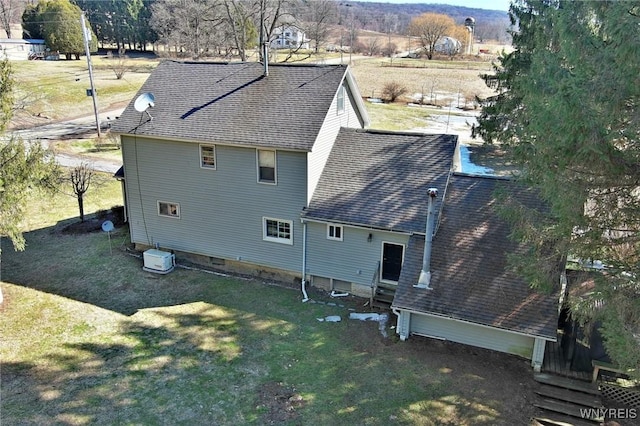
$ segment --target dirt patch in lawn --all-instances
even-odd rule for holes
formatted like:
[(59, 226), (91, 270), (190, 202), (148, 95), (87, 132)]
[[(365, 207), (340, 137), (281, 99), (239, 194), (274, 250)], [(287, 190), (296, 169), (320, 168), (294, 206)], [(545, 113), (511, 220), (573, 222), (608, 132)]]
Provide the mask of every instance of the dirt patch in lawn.
[(296, 393), (295, 388), (286, 386), (278, 382), (269, 382), (262, 385), (258, 391), (259, 395), (258, 397), (259, 401), (258, 407), (265, 410), (261, 423), (271, 425), (289, 421), (297, 418), (298, 414), (297, 409), (303, 407), (305, 402), (301, 395)]
[(102, 226), (106, 221), (111, 221), (114, 227), (117, 228), (124, 225), (124, 207), (120, 206), (121, 207), (115, 207), (109, 210), (103, 210), (98, 212), (90, 217), (86, 217), (84, 221), (73, 222), (65, 226), (60, 230), (64, 234), (81, 234), (93, 232), (103, 231)]

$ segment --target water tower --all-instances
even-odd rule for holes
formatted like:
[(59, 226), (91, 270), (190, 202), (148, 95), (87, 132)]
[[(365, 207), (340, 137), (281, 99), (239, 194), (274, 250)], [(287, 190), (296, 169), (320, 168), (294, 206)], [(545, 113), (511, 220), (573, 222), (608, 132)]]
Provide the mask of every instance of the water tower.
[(465, 20), (464, 24), (467, 29), (469, 33), (469, 41), (467, 49), (467, 54), (472, 54), (473, 50), (472, 49), (474, 38), (475, 19), (472, 17), (467, 17)]

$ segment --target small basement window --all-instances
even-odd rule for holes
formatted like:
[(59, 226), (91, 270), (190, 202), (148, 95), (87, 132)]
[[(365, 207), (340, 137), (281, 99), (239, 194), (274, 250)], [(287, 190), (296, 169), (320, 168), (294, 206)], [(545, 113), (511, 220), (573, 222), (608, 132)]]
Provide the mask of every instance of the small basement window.
[(200, 164), (201, 168), (213, 169), (214, 170), (216, 169), (215, 146), (213, 145), (200, 145)]
[(180, 218), (180, 205), (177, 203), (166, 202), (162, 201), (158, 201), (158, 214), (161, 216), (171, 217), (176, 218)]
[(332, 240), (342, 241), (343, 239), (343, 227), (338, 225), (334, 225), (328, 224), (327, 227), (327, 239)]

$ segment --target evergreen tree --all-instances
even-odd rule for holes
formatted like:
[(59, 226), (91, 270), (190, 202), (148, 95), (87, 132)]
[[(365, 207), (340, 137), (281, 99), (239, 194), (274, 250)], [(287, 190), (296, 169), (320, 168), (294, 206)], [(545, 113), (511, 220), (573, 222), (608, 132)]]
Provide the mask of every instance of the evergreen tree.
[[(39, 189), (51, 188), (50, 184), (56, 181), (58, 174), (57, 166), (40, 144), (25, 144), (21, 139), (0, 137), (0, 238), (6, 236), (10, 238), (16, 250), (23, 250), (26, 246), (20, 228), (21, 221), (24, 216), (27, 198), (30, 194)], [(0, 62), (0, 110), (2, 114), (0, 118), (0, 133), (3, 133), (11, 118), (11, 113), (13, 106), (12, 88), (14, 83), (12, 75), (12, 70), (9, 62), (6, 58)]]
[[(24, 32), (31, 37), (43, 38), (48, 48), (66, 56), (67, 60), (73, 58), (78, 59), (85, 50), (84, 41), (80, 19), (82, 12), (77, 6), (73, 5), (67, 0), (47, 0), (40, 2), (36, 5), (29, 5), (23, 14)], [(90, 51), (95, 52), (97, 48), (96, 35), (92, 34), (90, 46)]]
[(524, 215), (517, 219), (517, 234), (531, 242), (534, 249), (530, 258), (519, 260), (520, 269), (529, 276), (533, 285), (544, 286), (549, 284), (552, 268), (547, 267), (549, 260), (565, 256), (581, 262), (601, 261), (607, 268), (596, 276), (597, 288), (588, 298), (573, 306), (573, 314), (581, 320), (601, 321), (605, 347), (613, 361), (626, 368), (636, 368), (640, 363), (640, 254), (640, 116), (638, 109), (640, 98), (640, 4), (633, 2), (609, 1), (517, 0), (510, 9), (512, 24), (518, 28), (513, 34), (514, 51), (501, 57), (494, 76), (486, 76), (488, 83), (499, 89), (499, 94), (485, 102), (478, 126), (474, 131), (487, 141), (500, 143), (520, 168), (520, 178), (538, 189), (550, 208), (546, 218)]
[(23, 38), (44, 39), (43, 25), (39, 16), (40, 10), (37, 4), (28, 4), (25, 9), (23, 13), (22, 18)]
[(7, 58), (0, 61), (0, 134), (4, 132), (12, 116), (14, 102), (13, 91), (14, 81), (12, 77), (12, 70), (11, 65)]

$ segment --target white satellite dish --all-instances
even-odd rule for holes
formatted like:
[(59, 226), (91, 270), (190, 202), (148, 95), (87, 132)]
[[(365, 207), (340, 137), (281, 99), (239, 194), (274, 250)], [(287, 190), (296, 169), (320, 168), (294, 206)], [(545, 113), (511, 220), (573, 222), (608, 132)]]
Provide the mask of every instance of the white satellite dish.
[(134, 108), (139, 112), (146, 112), (148, 108), (154, 107), (155, 98), (152, 93), (143, 93), (137, 97), (134, 103)]
[(114, 225), (112, 221), (108, 220), (107, 220), (103, 222), (101, 226), (103, 231), (107, 232), (109, 240), (110, 250), (110, 254), (112, 254), (112, 247), (111, 243), (110, 232), (114, 230)]
[(109, 232), (114, 230), (114, 224), (109, 220), (108, 220), (102, 223), (102, 230), (105, 232)]

